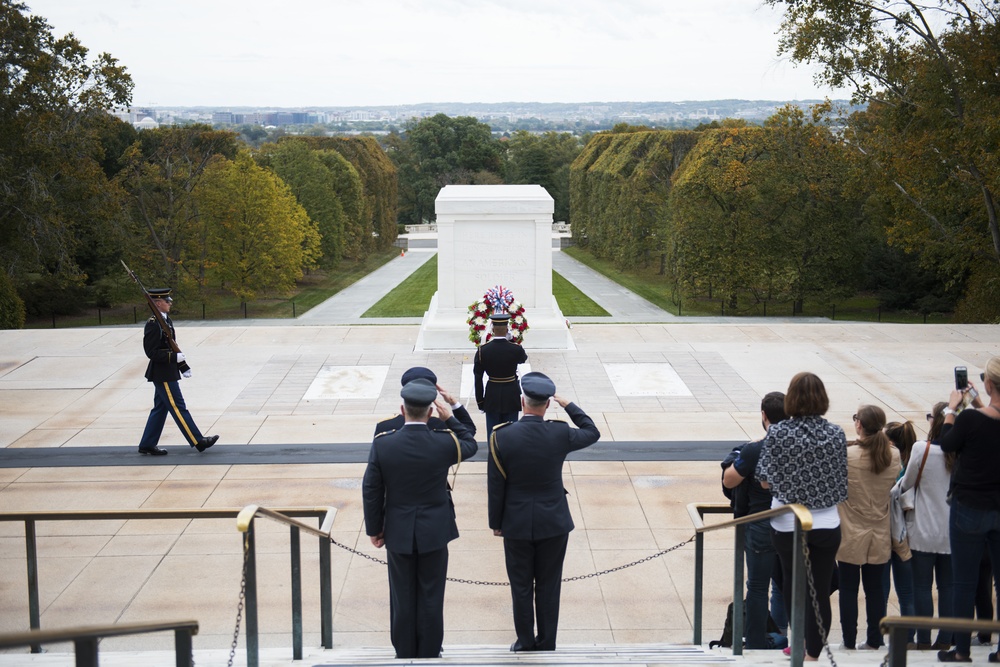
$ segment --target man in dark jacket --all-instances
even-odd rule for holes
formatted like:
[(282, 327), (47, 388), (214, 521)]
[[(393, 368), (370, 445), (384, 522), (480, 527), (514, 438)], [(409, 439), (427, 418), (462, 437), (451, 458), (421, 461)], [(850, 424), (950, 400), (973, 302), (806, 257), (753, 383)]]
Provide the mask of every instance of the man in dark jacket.
[[(488, 462), (488, 508), (489, 526), (497, 536), (503, 536), (506, 565), (511, 591), (514, 622), (517, 638), (510, 651), (555, 650), (563, 563), (568, 542), (568, 534), (574, 528), (562, 480), (562, 467), (568, 453), (590, 446), (601, 436), (593, 421), (576, 405), (556, 395), (554, 383), (544, 374), (533, 372), (525, 375), (521, 382), (523, 415), (519, 421), (498, 426), (491, 435)], [(557, 401), (578, 428), (572, 428), (565, 422), (543, 420), (551, 399)], [(535, 631), (535, 610), (537, 610), (537, 635)]]
[[(434, 384), (444, 400), (451, 408), (453, 415), (463, 424), (474, 438), (477, 429), (467, 409), (448, 392), (437, 383), (437, 375), (429, 369), (424, 367), (413, 367), (406, 370), (401, 377), (401, 385), (404, 386), (414, 379), (423, 378)], [(374, 434), (376, 436), (381, 433), (402, 428), (405, 422), (404, 414), (397, 414), (377, 423)], [(436, 416), (431, 416), (427, 424), (432, 430), (448, 428), (444, 422)]]
[[(179, 364), (184, 368), (183, 377), (191, 378), (191, 371), (186, 367), (184, 353), (174, 353), (169, 344), (167, 335), (161, 328), (155, 317), (150, 317), (145, 325), (143, 343), (145, 353), (149, 360), (145, 374), (146, 380), (154, 384), (154, 405), (149, 415), (138, 449), (140, 454), (157, 456), (166, 455), (168, 451), (157, 446), (168, 413), (172, 416), (187, 441), (200, 452), (213, 446), (220, 437), (216, 435), (204, 437), (188, 411), (179, 386), (182, 375)], [(170, 331), (171, 338), (175, 337), (173, 324), (169, 317), (172, 301), (170, 288), (149, 289), (154, 304), (159, 310)]]
[[(401, 429), (380, 434), (373, 441), (363, 481), (363, 502), (366, 531), (375, 547), (387, 549), (390, 606), (391, 640), (398, 659), (440, 657), (443, 638), (443, 608), (448, 559), (448, 543), (459, 536), (447, 481), (448, 468), (476, 454), (477, 442), (452, 414), (448, 405), (437, 399), (436, 387), (426, 379), (415, 379), (402, 388), (404, 425)], [(448, 429), (432, 431), (427, 424), (434, 408), (444, 420)]]
[[(770, 523), (765, 520), (747, 525), (745, 535), (745, 549), (747, 568), (746, 623), (745, 627), (746, 649), (769, 649), (767, 631), (768, 607), (768, 587), (776, 569), (777, 555), (772, 544)], [(754, 475), (764, 440), (759, 440), (745, 444), (724, 461), (722, 484), (738, 493), (742, 501), (734, 506), (734, 518), (769, 510), (772, 502), (770, 491), (762, 487)], [(787, 418), (784, 409), (784, 394), (780, 392), (769, 392), (761, 401), (761, 424), (766, 434), (770, 426)], [(780, 607), (772, 610), (772, 616), (778, 621), (783, 620), (784, 612), (779, 593), (771, 601)]]
[[(476, 400), (479, 409), (486, 413), (486, 435), (488, 440), (494, 427), (498, 424), (517, 420), (520, 409), (520, 390), (518, 386), (517, 365), (527, 361), (527, 355), (522, 346), (511, 341), (507, 337), (510, 314), (505, 313), (496, 313), (490, 316), (493, 330), (493, 337), (478, 348), (474, 358), (473, 368)], [(489, 377), (484, 389), (483, 376), (484, 372)]]

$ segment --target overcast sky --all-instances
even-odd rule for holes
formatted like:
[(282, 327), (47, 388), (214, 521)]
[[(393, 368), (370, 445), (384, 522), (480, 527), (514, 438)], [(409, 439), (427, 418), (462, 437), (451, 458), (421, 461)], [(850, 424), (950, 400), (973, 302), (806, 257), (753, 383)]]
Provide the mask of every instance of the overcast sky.
[(134, 79), (134, 105), (287, 107), (403, 105), (425, 102), (507, 102), (674, 101), (736, 98), (784, 100), (848, 96), (813, 84), (811, 69), (776, 56), (780, 13), (752, 0), (300, 0), (293, 2), (246, 0), (25, 0), (32, 12), (46, 18), (57, 36), (71, 31), (93, 53), (108, 52), (126, 66)]

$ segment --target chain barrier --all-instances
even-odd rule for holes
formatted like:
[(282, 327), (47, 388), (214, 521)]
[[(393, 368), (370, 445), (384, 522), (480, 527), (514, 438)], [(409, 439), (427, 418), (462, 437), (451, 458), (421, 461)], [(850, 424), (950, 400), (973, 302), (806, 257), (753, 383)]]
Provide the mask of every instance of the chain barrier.
[(811, 601), (818, 630), (821, 641), (832, 666), (832, 667), (838, 667), (829, 644), (826, 630), (824, 628), (818, 598), (816, 591), (807, 542), (806, 535), (802, 534), (802, 548), (805, 568)]
[(236, 652), (237, 648), (242, 616), (244, 610), (247, 580), (247, 573), (249, 558), (249, 533), (244, 533), (243, 558), (243, 562), (241, 582), (236, 618), (235, 627), (228, 660), (227, 667), (233, 667)]
[[(564, 583), (583, 580), (608, 574), (629, 568), (649, 561), (667, 554), (689, 544), (696, 539), (693, 534), (689, 539), (654, 554), (627, 564), (592, 573), (565, 578), (560, 581)], [(496, 582), (466, 579), (448, 577), (447, 582), (475, 585), (505, 587), (510, 585), (508, 581)], [(386, 561), (362, 552), (340, 543), (331, 537), (330, 542), (338, 547), (355, 555), (383, 565), (387, 565)]]

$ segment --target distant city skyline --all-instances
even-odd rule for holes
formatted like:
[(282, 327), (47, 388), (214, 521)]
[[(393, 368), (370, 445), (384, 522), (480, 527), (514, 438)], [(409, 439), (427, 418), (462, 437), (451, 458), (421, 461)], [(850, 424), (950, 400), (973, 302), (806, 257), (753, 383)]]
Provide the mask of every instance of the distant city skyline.
[(108, 52), (129, 70), (135, 84), (132, 104), (148, 106), (270, 107), (281, 108), (399, 106), (433, 103), (692, 101), (725, 99), (793, 100), (849, 97), (848, 92), (815, 86), (809, 66), (795, 66), (776, 55), (781, 13), (752, 0), (620, 0), (578, 0), (572, 4), (553, 0), (374, 0), (362, 3), (335, 3), (323, 0), (302, 0), (276, 10), (273, 3), (249, 0), (237, 4), (176, 0), (168, 5), (131, 0), (26, 0), (31, 12), (46, 18), (57, 36), (72, 32), (93, 54)]

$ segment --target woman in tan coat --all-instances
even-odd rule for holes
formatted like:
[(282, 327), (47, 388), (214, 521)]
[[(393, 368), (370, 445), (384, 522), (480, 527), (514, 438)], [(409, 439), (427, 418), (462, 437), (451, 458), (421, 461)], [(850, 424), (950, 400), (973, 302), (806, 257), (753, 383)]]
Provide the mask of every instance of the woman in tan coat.
[(889, 507), (889, 493), (901, 470), (899, 454), (883, 431), (886, 421), (885, 412), (876, 406), (861, 405), (853, 418), (858, 439), (848, 444), (848, 499), (838, 506), (843, 540), (837, 554), (840, 583), (840, 618), (845, 648), (854, 648), (857, 639), (859, 582), (864, 587), (867, 625), (866, 642), (855, 646), (859, 649), (876, 649), (883, 645), (879, 624), (887, 611), (882, 586), (882, 575), (891, 554)]

